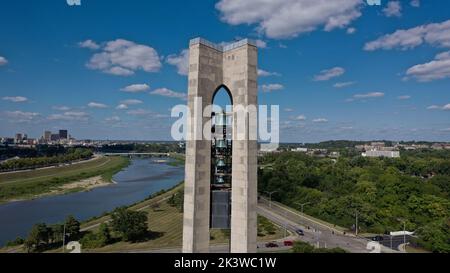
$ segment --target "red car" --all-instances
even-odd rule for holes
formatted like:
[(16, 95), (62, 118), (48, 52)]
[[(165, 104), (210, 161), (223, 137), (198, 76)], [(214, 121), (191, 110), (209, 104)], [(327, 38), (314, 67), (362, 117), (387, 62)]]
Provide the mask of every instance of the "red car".
[(294, 244), (294, 242), (292, 241), (284, 241), (284, 246), (293, 246)]

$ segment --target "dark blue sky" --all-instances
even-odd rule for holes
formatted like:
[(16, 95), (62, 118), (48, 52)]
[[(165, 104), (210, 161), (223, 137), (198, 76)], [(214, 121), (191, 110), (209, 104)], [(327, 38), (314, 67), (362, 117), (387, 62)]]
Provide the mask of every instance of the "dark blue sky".
[(11, 136), (18, 131), (38, 138), (44, 129), (53, 130), (66, 127), (75, 138), (169, 140), (171, 126), (175, 119), (170, 118), (170, 107), (184, 103), (187, 90), (186, 51), (190, 39), (200, 36), (218, 44), (245, 37), (259, 40), (259, 104), (281, 105), (281, 140), (292, 142), (313, 142), (332, 139), (450, 140), (450, 21), (448, 1), (382, 1), (382, 6), (368, 6), (363, 0), (292, 0), (278, 1), (248, 0), (198, 1), (81, 0), (81, 6), (68, 6), (65, 0), (29, 1), (4, 1), (0, 5), (0, 136)]

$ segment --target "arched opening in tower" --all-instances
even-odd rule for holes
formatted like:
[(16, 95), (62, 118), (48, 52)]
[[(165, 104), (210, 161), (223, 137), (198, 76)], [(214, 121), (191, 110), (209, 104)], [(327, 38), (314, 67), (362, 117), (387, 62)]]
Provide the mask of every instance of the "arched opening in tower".
[(212, 123), (211, 133), (212, 131), (211, 150), (211, 206), (210, 229), (231, 229), (231, 199), (232, 177), (232, 125), (233, 120), (232, 109), (232, 97), (230, 92), (224, 85), (215, 92), (213, 99)]

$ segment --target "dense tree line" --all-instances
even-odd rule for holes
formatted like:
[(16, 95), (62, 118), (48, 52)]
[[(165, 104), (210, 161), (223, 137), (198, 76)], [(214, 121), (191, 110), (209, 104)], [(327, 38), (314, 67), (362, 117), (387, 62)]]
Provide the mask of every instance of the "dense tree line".
[(21, 158), (45, 157), (51, 157), (67, 153), (68, 148), (61, 145), (37, 145), (36, 147), (30, 148), (17, 147), (13, 146), (0, 147), (0, 161), (5, 159), (10, 158), (17, 156)]
[(272, 197), (276, 200), (292, 207), (301, 208), (300, 204), (308, 203), (304, 206), (305, 212), (314, 216), (350, 229), (354, 227), (356, 213), (358, 213), (360, 230), (364, 231), (383, 234), (391, 231), (402, 230), (404, 222), (408, 230), (415, 231), (419, 238), (419, 243), (432, 251), (441, 252), (450, 252), (450, 155), (428, 152), (403, 155), (400, 159), (352, 157), (342, 157), (335, 161), (331, 159), (308, 156), (300, 153), (285, 152), (285, 153), (267, 155), (260, 159), (259, 182), (259, 188), (260, 192), (277, 191)]
[(63, 163), (67, 163), (79, 160), (91, 158), (93, 154), (90, 149), (80, 148), (68, 148), (64, 154), (58, 154), (54, 156), (34, 157), (22, 158), (9, 160), (1, 163), (0, 166), (0, 171), (11, 171), (28, 169), (44, 167), (56, 165)]
[(150, 238), (152, 235), (148, 228), (148, 217), (147, 212), (130, 210), (125, 207), (121, 207), (114, 210), (111, 215), (111, 224), (102, 223), (96, 231), (90, 231), (80, 232), (80, 222), (72, 216), (67, 217), (64, 223), (60, 224), (50, 225), (43, 223), (38, 223), (33, 226), (26, 239), (18, 238), (6, 244), (9, 246), (19, 245), (23, 244), (26, 252), (40, 252), (61, 247), (64, 241), (66, 244), (71, 241), (79, 241), (84, 249), (96, 248), (100, 248), (109, 244), (118, 239), (123, 241), (132, 242), (137, 242)]
[[(25, 248), (28, 252), (39, 252), (56, 247), (62, 246), (63, 241), (67, 242), (79, 239), (81, 234), (80, 231), (80, 224), (73, 216), (69, 216), (63, 224), (48, 225), (44, 223), (39, 223), (33, 226), (28, 236), (25, 240), (22, 240)], [(16, 239), (16, 243), (17, 241), (20, 239)]]
[(98, 148), (98, 152), (112, 153), (117, 152), (137, 152), (160, 153), (184, 153), (184, 148), (179, 146), (177, 142), (167, 142), (166, 143), (162, 143), (132, 144), (122, 144), (108, 145), (104, 145), (100, 148)]

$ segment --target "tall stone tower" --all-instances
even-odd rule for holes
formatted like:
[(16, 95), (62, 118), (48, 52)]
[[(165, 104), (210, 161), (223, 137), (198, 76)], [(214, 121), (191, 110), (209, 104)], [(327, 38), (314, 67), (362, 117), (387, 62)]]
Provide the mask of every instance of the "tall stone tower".
[(256, 42), (246, 39), (224, 46), (217, 45), (200, 38), (190, 40), (189, 73), (188, 103), (189, 111), (187, 134), (184, 210), (183, 237), (183, 253), (209, 253), (211, 201), (211, 140), (204, 137), (203, 132), (203, 126), (211, 120), (211, 110), (204, 111), (206, 107), (212, 104), (216, 92), (221, 88), (225, 88), (231, 97), (233, 105), (233, 125), (231, 183), (231, 240), (230, 252), (235, 253), (256, 253), (257, 225), (257, 138), (251, 135), (256, 133), (256, 115), (246, 115), (244, 126), (238, 126), (238, 114), (236, 109), (240, 106), (257, 106), (257, 51)]

